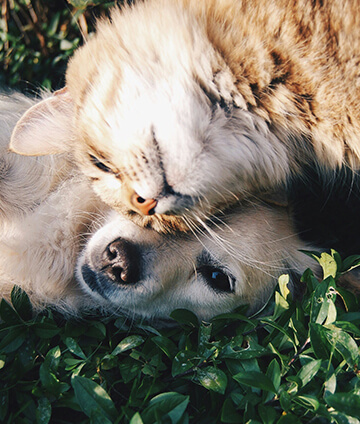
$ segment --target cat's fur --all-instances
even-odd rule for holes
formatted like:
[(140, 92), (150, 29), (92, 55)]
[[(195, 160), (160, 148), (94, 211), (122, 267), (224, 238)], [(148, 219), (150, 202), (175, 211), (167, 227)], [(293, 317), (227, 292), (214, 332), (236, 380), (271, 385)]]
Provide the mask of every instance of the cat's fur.
[[(206, 217), (249, 194), (285, 183), (313, 158), (323, 170), (346, 166), (357, 171), (360, 157), (360, 81), (359, 77), (360, 49), (360, 8), (357, 0), (251, 0), (149, 0), (112, 12), (111, 19), (98, 22), (97, 33), (86, 45), (78, 50), (70, 62), (67, 73), (66, 90), (44, 106), (40, 106), (21, 120), (13, 136), (12, 149), (23, 154), (42, 154), (74, 149), (80, 168), (92, 181), (96, 192), (112, 207), (127, 214), (139, 223), (163, 231), (199, 226)], [(157, 201), (153, 216), (144, 216), (132, 200), (134, 195)], [(38, 118), (52, 114), (54, 110), (62, 111), (50, 142), (46, 136), (47, 122)], [(28, 143), (30, 133), (38, 142)]]

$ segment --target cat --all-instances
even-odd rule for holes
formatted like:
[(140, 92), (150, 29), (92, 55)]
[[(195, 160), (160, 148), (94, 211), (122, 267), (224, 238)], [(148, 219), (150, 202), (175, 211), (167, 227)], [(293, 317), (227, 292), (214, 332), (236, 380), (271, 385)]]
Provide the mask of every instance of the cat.
[[(11, 141), (11, 150), (27, 155), (39, 155), (72, 150), (83, 173), (89, 177), (96, 192), (108, 204), (139, 224), (163, 232), (193, 229), (202, 225), (207, 218), (243, 198), (256, 193), (263, 197), (292, 180), (312, 160), (320, 171), (347, 167), (355, 171), (359, 168), (360, 146), (359, 68), (360, 58), (360, 9), (356, 0), (337, 1), (305, 0), (150, 0), (113, 10), (110, 19), (99, 20), (96, 35), (76, 51), (68, 66), (65, 89), (36, 106), (19, 121)], [(55, 113), (60, 117), (48, 138), (47, 116)]]

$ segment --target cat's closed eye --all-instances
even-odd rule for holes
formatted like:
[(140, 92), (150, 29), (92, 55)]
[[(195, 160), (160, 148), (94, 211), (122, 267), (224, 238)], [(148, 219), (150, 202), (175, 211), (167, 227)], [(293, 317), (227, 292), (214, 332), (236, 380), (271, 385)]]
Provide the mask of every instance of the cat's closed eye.
[(113, 171), (106, 165), (96, 157), (90, 154), (89, 155), (90, 161), (91, 161), (93, 165), (94, 165), (99, 169), (104, 172), (111, 173), (113, 173)]

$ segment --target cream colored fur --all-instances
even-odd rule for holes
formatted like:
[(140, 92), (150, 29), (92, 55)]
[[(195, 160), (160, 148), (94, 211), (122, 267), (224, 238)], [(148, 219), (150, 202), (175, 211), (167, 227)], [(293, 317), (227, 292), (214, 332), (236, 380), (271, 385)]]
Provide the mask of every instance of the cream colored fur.
[[(111, 212), (102, 226), (89, 240), (78, 262), (77, 269), (77, 277), (83, 288), (104, 309), (125, 314), (130, 317), (141, 316), (148, 318), (167, 318), (175, 308), (185, 308), (191, 310), (201, 319), (208, 319), (218, 314), (228, 312), (241, 305), (250, 304), (250, 311), (254, 312), (266, 302), (271, 294), (280, 275), (288, 272), (301, 275), (308, 266), (315, 266), (315, 262), (298, 250), (308, 248), (293, 232), (291, 223), (284, 208), (277, 208), (256, 202), (245, 203), (237, 207), (222, 220), (215, 221), (216, 225), (212, 228), (208, 227), (208, 233), (168, 235), (158, 233), (151, 229), (142, 228), (115, 212)], [(214, 273), (219, 273), (232, 287), (231, 291), (221, 288), (211, 277)], [(122, 268), (128, 273), (130, 281), (122, 281)], [(111, 249), (110, 260), (105, 259)], [(298, 281), (291, 281), (294, 289)], [(117, 255), (115, 249), (119, 241)], [(137, 269), (132, 270), (132, 265)]]
[[(70, 61), (67, 73), (67, 90), (54, 98), (46, 107), (38, 106), (21, 120), (14, 133), (11, 146), (13, 150), (25, 154), (46, 154), (55, 151), (74, 150), (79, 166), (90, 179), (95, 190), (108, 205), (126, 214), (140, 224), (161, 231), (192, 228), (201, 224), (203, 219), (243, 197), (282, 184), (300, 171), (303, 164), (315, 159), (322, 168), (331, 169), (344, 165), (358, 171), (360, 152), (359, 68), (360, 58), (360, 9), (357, 0), (310, 1), (306, 0), (149, 0), (112, 12), (111, 20), (100, 20), (96, 35), (83, 47), (78, 50)], [(143, 216), (132, 200), (134, 193), (144, 199), (155, 199), (157, 203), (154, 216)], [(58, 128), (47, 147), (47, 119), (38, 120), (38, 113), (44, 117), (44, 108), (52, 115), (60, 112)], [(37, 143), (28, 144), (28, 129), (34, 132)]]
[[(9, 299), (13, 284), (17, 284), (28, 293), (37, 310), (49, 305), (69, 314), (80, 314), (87, 310), (98, 310), (108, 313), (124, 313), (130, 316), (138, 315), (150, 318), (166, 318), (174, 308), (188, 308), (204, 319), (246, 303), (254, 310), (266, 300), (280, 275), (287, 272), (302, 273), (311, 262), (309, 258), (297, 250), (306, 248), (294, 232), (286, 209), (267, 205), (254, 200), (237, 205), (224, 216), (214, 217), (206, 232), (170, 234), (161, 234), (153, 230), (140, 227), (124, 216), (112, 211), (96, 198), (83, 175), (77, 171), (70, 154), (64, 154), (38, 158), (19, 156), (6, 150), (7, 138), (20, 113), (36, 102), (18, 94), (0, 97), (1, 113), (1, 150), (0, 159), (3, 170), (0, 181), (1, 210), (0, 241), (0, 296)], [(222, 277), (223, 286), (212, 285), (212, 275)], [(106, 257), (111, 261), (105, 264)]]
[[(8, 151), (8, 145), (11, 132), (20, 115), (37, 101), (16, 93), (11, 95), (0, 94), (0, 248), (0, 296), (9, 299), (13, 284), (18, 285), (28, 293), (35, 307), (39, 309), (45, 305), (53, 305), (62, 310), (75, 313), (84, 305), (89, 304), (84, 293), (80, 293), (74, 278), (74, 268), (82, 241), (81, 236), (87, 233), (88, 227), (97, 216), (101, 203), (95, 196), (88, 183), (76, 170), (70, 156), (66, 154), (37, 158), (20, 156)], [(37, 141), (30, 138), (31, 143)]]

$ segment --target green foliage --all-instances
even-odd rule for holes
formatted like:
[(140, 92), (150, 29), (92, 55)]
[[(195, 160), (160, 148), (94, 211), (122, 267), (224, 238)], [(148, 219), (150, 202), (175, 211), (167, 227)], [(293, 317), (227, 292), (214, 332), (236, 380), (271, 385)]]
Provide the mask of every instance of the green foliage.
[(176, 310), (172, 316), (179, 326), (158, 329), (145, 322), (128, 322), (123, 318), (111, 318), (65, 321), (49, 310), (35, 317), (31, 317), (31, 306), (25, 293), (14, 288), (11, 304), (2, 299), (0, 306), (1, 323), (0, 328), (0, 423), (67, 423), (71, 416), (74, 423), (122, 423), (141, 424), (164, 423), (265, 423), (360, 423), (359, 338), (360, 311), (358, 301), (352, 293), (338, 287), (338, 278), (359, 263), (359, 256), (342, 261), (334, 251), (330, 254), (312, 254), (320, 263), (325, 277), (320, 283), (308, 269), (302, 279), (307, 291), (301, 300), (292, 300), (287, 287), (287, 277), (283, 276), (267, 310), (273, 310), (272, 315), (248, 317), (243, 315), (244, 309), (216, 317), (210, 322), (199, 322), (190, 311)]
[(28, 83), (50, 89), (56, 89), (64, 86), (64, 74), (68, 59), (73, 52), (94, 29), (94, 18), (99, 15), (106, 14), (108, 9), (115, 2), (104, 0), (69, 0), (67, 4), (65, 0), (48, 1), (44, 0), (3, 0), (0, 27), (0, 84), (6, 86), (15, 86), (21, 89), (26, 88)]

